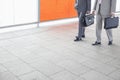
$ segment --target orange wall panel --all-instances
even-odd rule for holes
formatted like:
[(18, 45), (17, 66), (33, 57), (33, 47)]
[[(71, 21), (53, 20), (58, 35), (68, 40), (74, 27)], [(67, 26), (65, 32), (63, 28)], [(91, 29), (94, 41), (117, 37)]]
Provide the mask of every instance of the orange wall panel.
[(70, 0), (69, 3), (69, 12), (68, 13), (70, 14), (69, 17), (76, 17), (77, 16), (75, 8), (74, 9), (75, 0)]
[(40, 19), (41, 21), (54, 19), (54, 18), (57, 16), (52, 14), (55, 14), (56, 8), (55, 9), (56, 4), (56, 0), (48, 0), (50, 1), (46, 0), (40, 0)]
[(76, 15), (76, 11), (74, 9), (74, 5), (75, 1), (74, 3), (75, 0), (48, 0), (50, 1), (46, 0), (40, 0), (40, 20), (43, 21), (53, 20), (65, 18), (75, 17)]
[(68, 7), (69, 3), (68, 4), (69, 0), (57, 0), (57, 8), (56, 6), (57, 9), (56, 14), (57, 12), (57, 17), (58, 19), (68, 17), (69, 16), (68, 12), (69, 6)]

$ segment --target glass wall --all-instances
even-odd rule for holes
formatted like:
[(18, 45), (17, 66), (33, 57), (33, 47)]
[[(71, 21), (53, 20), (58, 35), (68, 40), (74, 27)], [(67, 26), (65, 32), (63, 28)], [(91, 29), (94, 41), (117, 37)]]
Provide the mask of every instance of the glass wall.
[(8, 26), (13, 25), (24, 24), (29, 23), (38, 22), (38, 0), (0, 0), (0, 27)]

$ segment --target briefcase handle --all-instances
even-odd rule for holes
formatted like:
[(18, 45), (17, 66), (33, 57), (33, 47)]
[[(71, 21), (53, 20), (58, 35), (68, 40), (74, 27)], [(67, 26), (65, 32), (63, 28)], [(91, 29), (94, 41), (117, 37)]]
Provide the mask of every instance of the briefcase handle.
[(115, 18), (117, 16), (108, 16), (110, 17), (106, 17), (109, 18)]

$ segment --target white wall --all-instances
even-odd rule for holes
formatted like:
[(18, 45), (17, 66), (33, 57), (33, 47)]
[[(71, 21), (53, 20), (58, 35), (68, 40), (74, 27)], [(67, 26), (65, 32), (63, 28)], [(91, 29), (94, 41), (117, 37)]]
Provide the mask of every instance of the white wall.
[(14, 0), (0, 0), (0, 26), (10, 25), (14, 24), (14, 17), (13, 19), (14, 13), (14, 9), (13, 11), (14, 7), (13, 9), (14, 5), (14, 2), (13, 4)]
[(38, 17), (38, 0), (0, 0), (0, 27), (5, 26), (11, 25), (22, 24), (26, 23), (37, 22), (38, 18), (37, 15)]
[(91, 10), (93, 10), (93, 5), (94, 7), (95, 0), (91, 0), (92, 2), (91, 1), (92, 5)]
[(37, 15), (38, 10), (37, 7), (38, 9), (37, 3), (38, 5), (37, 0), (15, 0), (15, 24), (29, 23), (32, 22), (37, 22), (37, 16), (38, 14)]
[(120, 11), (120, 0), (117, 0), (117, 6), (116, 11)]

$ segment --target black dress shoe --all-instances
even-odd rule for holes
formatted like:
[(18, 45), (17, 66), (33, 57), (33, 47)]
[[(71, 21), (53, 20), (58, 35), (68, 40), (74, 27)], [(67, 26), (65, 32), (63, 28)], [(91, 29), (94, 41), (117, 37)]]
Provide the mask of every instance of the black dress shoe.
[(112, 41), (109, 41), (108, 45), (112, 45)]
[(85, 38), (85, 35), (82, 35), (82, 38)]
[(76, 39), (73, 41), (81, 41), (82, 39), (77, 37), (76, 35)]
[(91, 45), (101, 45), (101, 42), (97, 42), (96, 40), (96, 42)]

